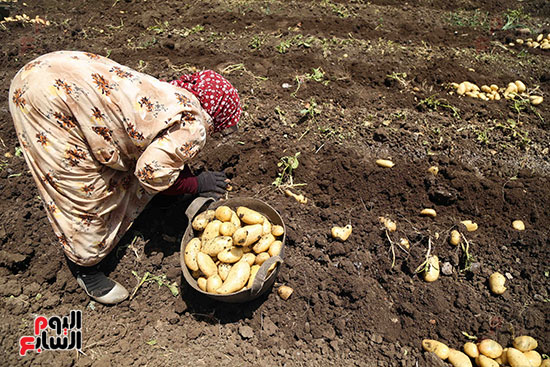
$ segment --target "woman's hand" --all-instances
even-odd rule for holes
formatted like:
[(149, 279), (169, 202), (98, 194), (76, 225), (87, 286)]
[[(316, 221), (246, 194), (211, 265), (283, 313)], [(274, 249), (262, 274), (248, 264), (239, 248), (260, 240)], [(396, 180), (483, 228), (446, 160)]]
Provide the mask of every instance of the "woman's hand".
[(198, 194), (201, 196), (220, 198), (226, 191), (227, 185), (229, 181), (224, 172), (209, 171), (205, 171), (197, 176), (198, 186)]

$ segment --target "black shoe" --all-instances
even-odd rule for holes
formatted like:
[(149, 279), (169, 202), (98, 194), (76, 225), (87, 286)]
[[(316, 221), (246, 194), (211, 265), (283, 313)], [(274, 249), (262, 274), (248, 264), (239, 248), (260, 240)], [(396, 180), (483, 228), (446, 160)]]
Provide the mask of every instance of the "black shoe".
[(116, 304), (126, 299), (129, 295), (128, 291), (119, 283), (109, 278), (102, 272), (97, 269), (97, 267), (87, 267), (77, 266), (76, 277), (77, 282), (86, 292), (91, 298), (98, 302), (105, 304)]

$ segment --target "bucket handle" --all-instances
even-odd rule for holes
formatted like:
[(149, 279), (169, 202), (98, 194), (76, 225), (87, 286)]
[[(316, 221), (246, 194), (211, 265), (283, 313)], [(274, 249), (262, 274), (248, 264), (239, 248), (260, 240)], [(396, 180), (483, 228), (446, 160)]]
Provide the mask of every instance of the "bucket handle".
[(191, 222), (196, 215), (203, 206), (208, 203), (215, 200), (213, 199), (215, 198), (207, 197), (200, 197), (200, 196), (193, 200), (193, 201), (188, 207), (185, 212), (185, 213), (189, 220), (189, 227), (191, 224)]
[(275, 263), (280, 264), (284, 262), (280, 256), (272, 256), (265, 261), (261, 266), (256, 275), (253, 283), (251, 287), (251, 294), (256, 295), (260, 292), (265, 282), (268, 269)]

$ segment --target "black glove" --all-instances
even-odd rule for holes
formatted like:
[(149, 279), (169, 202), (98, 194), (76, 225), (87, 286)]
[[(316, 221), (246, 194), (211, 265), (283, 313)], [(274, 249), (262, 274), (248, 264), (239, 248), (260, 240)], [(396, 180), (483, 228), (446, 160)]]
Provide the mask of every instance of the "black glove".
[(222, 194), (226, 192), (227, 182), (226, 183), (227, 178), (224, 172), (215, 172), (207, 171), (202, 173), (197, 176), (198, 188), (198, 194), (207, 193), (215, 193)]

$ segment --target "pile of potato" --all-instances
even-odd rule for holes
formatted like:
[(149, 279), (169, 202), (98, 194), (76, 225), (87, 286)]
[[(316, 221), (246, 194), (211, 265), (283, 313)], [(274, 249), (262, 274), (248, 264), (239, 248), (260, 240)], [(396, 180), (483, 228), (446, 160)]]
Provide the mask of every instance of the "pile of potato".
[(507, 99), (513, 98), (515, 96), (519, 95), (529, 99), (530, 103), (534, 105), (537, 105), (543, 102), (543, 97), (536, 95), (530, 95), (526, 93), (526, 86), (521, 80), (517, 80), (514, 82), (510, 82), (505, 89), (495, 84), (478, 86), (474, 83), (467, 81), (460, 83), (451, 83), (451, 85), (456, 91), (457, 95), (465, 95), (474, 98), (482, 99), (486, 101), (493, 100), (499, 100), (503, 97)]
[[(195, 217), (192, 222), (192, 227), (197, 235), (187, 243), (184, 253), (184, 261), (191, 274), (197, 281), (198, 287), (203, 291), (215, 294), (229, 294), (250, 288), (261, 265), (270, 257), (279, 255), (283, 244), (280, 238), (284, 233), (284, 228), (279, 225), (274, 225), (261, 213), (243, 206), (239, 207), (235, 211), (227, 206), (221, 206), (213, 210), (206, 210)], [(273, 270), (277, 264), (273, 264), (268, 271)]]
[[(545, 37), (544, 38), (544, 34), (539, 34), (535, 39), (531, 38), (523, 39), (516, 39), (516, 44), (519, 45), (526, 45), (527, 47), (534, 48), (539, 48), (545, 50), (550, 50), (550, 34), (549, 34)], [(515, 46), (512, 42), (511, 46)]]
[(519, 336), (514, 339), (511, 347), (504, 348), (496, 341), (489, 339), (484, 339), (477, 343), (469, 342), (465, 343), (463, 347), (464, 352), (453, 349), (441, 342), (435, 340), (425, 339), (422, 343), (424, 350), (434, 353), (443, 360), (447, 360), (453, 367), (472, 367), (472, 358), (477, 366), (482, 367), (497, 367), (501, 366), (520, 367), (550, 367), (550, 359), (542, 360), (542, 355), (535, 350), (539, 344), (535, 339), (529, 336)]

